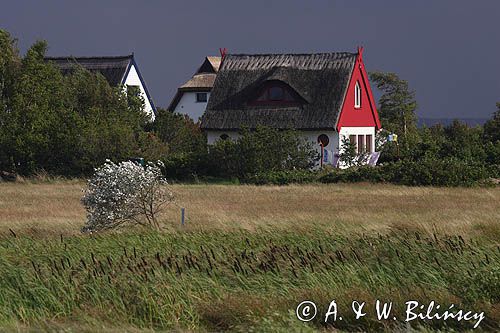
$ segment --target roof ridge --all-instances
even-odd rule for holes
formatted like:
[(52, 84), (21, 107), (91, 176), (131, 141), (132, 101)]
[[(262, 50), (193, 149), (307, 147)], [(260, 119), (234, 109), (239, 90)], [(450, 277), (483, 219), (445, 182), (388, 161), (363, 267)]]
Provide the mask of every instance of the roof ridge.
[(338, 54), (353, 55), (353, 56), (358, 54), (357, 52), (337, 51), (333, 52), (324, 52), (302, 53), (229, 53), (225, 55), (228, 56), (302, 56), (321, 55), (336, 55)]
[(134, 53), (127, 55), (102, 56), (76, 56), (72, 55), (64, 56), (45, 56), (44, 59), (111, 59), (128, 58), (132, 58), (134, 57)]

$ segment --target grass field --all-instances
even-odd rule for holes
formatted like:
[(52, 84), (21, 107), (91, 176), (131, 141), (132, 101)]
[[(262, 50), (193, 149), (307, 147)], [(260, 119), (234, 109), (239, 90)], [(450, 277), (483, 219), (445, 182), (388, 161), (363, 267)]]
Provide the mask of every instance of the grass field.
[[(177, 204), (167, 208), (162, 217), (164, 232), (159, 234), (143, 230), (120, 231), (98, 235), (81, 235), (79, 231), (85, 220), (85, 213), (79, 202), (83, 182), (32, 183), (20, 184), (0, 183), (0, 326), (6, 330), (33, 329), (79, 331), (83, 330), (136, 331), (146, 329), (194, 331), (250, 331), (259, 332), (325, 330), (333, 329), (317, 318), (306, 325), (295, 318), (295, 308), (301, 300), (314, 300), (324, 312), (330, 300), (337, 299), (340, 309), (349, 309), (351, 300), (362, 300), (372, 305), (377, 298), (395, 302), (395, 316), (402, 319), (405, 300), (435, 301), (444, 306), (453, 303), (462, 308), (485, 311), (486, 317), (481, 324), (482, 330), (493, 331), (500, 329), (500, 188), (415, 188), (373, 184), (288, 186), (172, 185)], [(399, 321), (377, 321), (370, 311), (365, 318), (356, 320), (351, 312), (345, 311), (343, 320), (333, 326), (342, 330), (389, 330), (408, 331), (409, 327)], [(412, 327), (422, 330), (472, 329), (472, 323), (448, 321), (413, 321)], [(186, 207), (187, 215), (186, 225), (181, 228), (179, 206)]]

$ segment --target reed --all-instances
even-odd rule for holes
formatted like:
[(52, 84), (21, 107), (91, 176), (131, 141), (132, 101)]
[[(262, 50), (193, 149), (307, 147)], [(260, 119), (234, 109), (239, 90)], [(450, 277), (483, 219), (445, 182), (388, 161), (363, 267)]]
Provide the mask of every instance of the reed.
[[(244, 331), (251, 327), (259, 331), (269, 326), (275, 330), (292, 325), (290, 330), (321, 329), (325, 328), (319, 320), (306, 325), (292, 319), (294, 307), (303, 299), (311, 299), (325, 307), (331, 299), (341, 300), (339, 306), (348, 307), (351, 300), (358, 299), (369, 302), (379, 299), (393, 300), (396, 304), (396, 313), (402, 316), (404, 301), (409, 299), (428, 300), (486, 311), (487, 318), (481, 326), (485, 329), (496, 329), (500, 320), (500, 251), (497, 243), (460, 235), (430, 234), (416, 230), (397, 230), (384, 235), (353, 234), (348, 237), (317, 229), (304, 232), (242, 231), (229, 233), (217, 231), (201, 232), (196, 231), (163, 233), (128, 233), (43, 239), (24, 235), (4, 235), (0, 242), (0, 324), (42, 327), (48, 321), (58, 325), (82, 325), (86, 327), (124, 327), (142, 329), (221, 330)], [(352, 315), (346, 314), (343, 321), (336, 324), (336, 328), (347, 330), (374, 330), (397, 329), (395, 322), (381, 322), (365, 319), (356, 321)], [(466, 329), (466, 323), (418, 322), (427, 329)]]

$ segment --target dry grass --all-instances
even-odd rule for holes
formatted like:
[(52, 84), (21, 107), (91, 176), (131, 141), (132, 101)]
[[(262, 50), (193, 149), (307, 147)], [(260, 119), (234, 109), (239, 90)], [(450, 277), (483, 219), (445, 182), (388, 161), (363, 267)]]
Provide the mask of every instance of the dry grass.
[[(196, 185), (172, 185), (178, 204), (186, 208), (186, 221), (188, 229), (216, 229), (229, 230), (241, 228), (251, 230), (268, 227), (300, 230), (314, 226), (339, 233), (371, 231), (385, 232), (393, 228), (415, 229), (473, 235), (479, 233), (499, 238), (500, 204), (500, 188), (446, 188), (412, 187), (374, 184), (335, 184), (331, 185), (271, 186)], [(17, 232), (77, 234), (85, 219), (85, 212), (79, 201), (84, 182), (57, 182), (53, 183), (0, 183), (0, 232), (8, 232), (9, 227)], [(179, 228), (180, 220), (179, 208), (173, 205), (165, 210), (162, 218), (167, 228)]]

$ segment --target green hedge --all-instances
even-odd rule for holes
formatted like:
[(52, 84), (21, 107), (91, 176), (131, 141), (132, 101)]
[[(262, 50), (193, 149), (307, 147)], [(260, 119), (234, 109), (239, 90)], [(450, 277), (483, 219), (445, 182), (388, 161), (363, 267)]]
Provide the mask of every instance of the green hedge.
[(472, 186), (481, 183), (490, 177), (494, 177), (500, 170), (500, 166), (487, 166), (476, 163), (470, 163), (452, 158), (447, 159), (425, 159), (418, 161), (400, 161), (386, 164), (375, 167), (367, 166), (354, 167), (347, 169), (336, 169), (317, 171), (306, 171), (302, 170), (284, 171), (262, 172), (247, 177), (243, 182), (261, 185), (266, 184), (272, 184), (283, 185), (295, 183), (309, 183), (314, 182), (327, 183), (382, 182), (413, 186)]

